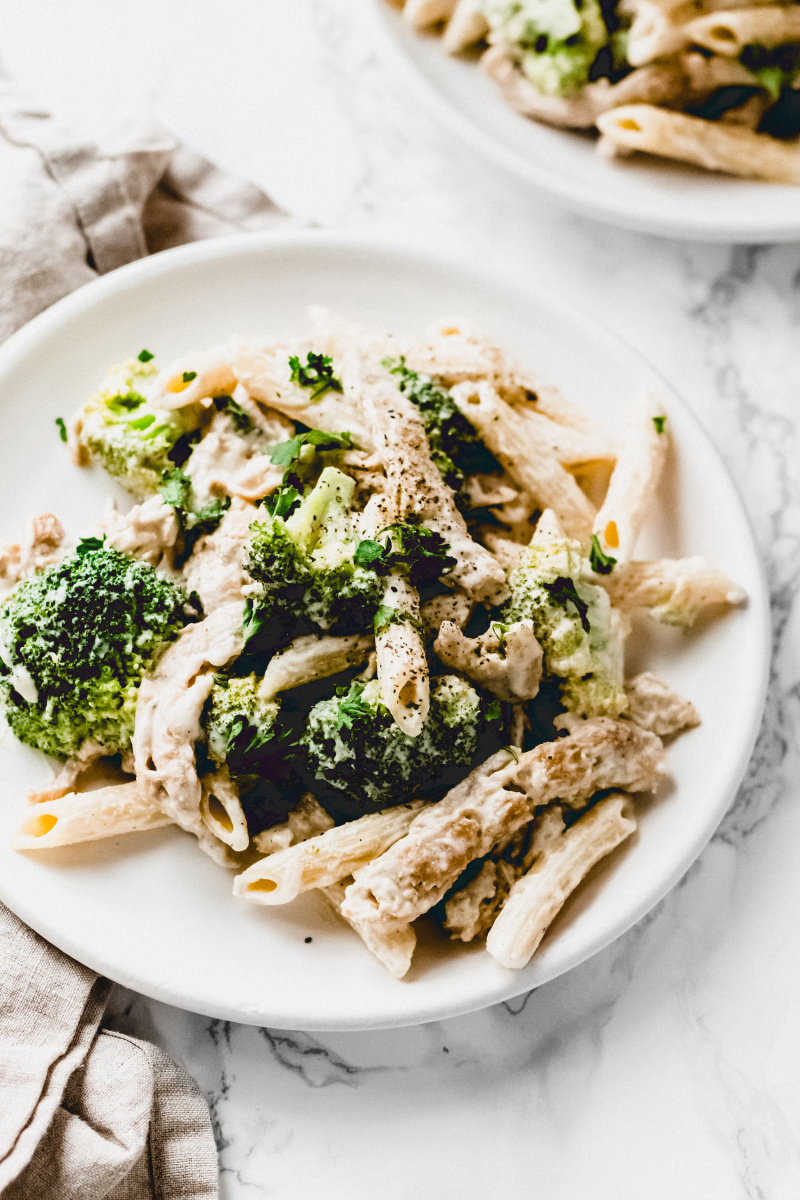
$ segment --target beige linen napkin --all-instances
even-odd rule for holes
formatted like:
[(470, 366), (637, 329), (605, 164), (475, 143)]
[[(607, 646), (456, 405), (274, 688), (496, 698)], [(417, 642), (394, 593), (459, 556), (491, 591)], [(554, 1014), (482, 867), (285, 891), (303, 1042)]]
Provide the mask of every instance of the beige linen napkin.
[[(7, 1200), (206, 1200), (218, 1196), (216, 1155), (208, 1109), (194, 1082), (152, 1045), (100, 1028), (111, 984), (49, 945), (0, 904), (0, 1194)], [(270, 228), (287, 218), (256, 186), (225, 175), (149, 121), (122, 131), (102, 147), (72, 134), (15, 89), (0, 71), (0, 341), (53, 302), (103, 273), (157, 250), (221, 233)]]

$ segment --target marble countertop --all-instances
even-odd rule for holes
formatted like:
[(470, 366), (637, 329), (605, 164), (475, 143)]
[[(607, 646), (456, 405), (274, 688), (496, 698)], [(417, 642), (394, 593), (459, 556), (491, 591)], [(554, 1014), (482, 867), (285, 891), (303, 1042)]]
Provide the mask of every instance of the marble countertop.
[(116, 1026), (158, 1042), (193, 1074), (209, 1098), (219, 1141), (223, 1197), (479, 1200), (585, 1200), (795, 1200), (800, 1194), (800, 943), (795, 922), (800, 919), (800, 761), (795, 730), (800, 694), (800, 453), (797, 416), (800, 397), (800, 246), (731, 247), (684, 244), (624, 233), (558, 211), (460, 146), (426, 114), (376, 55), (348, 0), (70, 0), (0, 0), (0, 53), (8, 71), (59, 113), (96, 128), (148, 107), (179, 135), (225, 167), (251, 177), (297, 215), (336, 228), (377, 231), (491, 261), (593, 313), (637, 346), (682, 392), (711, 433), (743, 492), (767, 566), (773, 601), (776, 653), (765, 722), (745, 782), (714, 840), (677, 888), (632, 931), (583, 966), (513, 1003), (443, 1023), (381, 1033), (309, 1036), (211, 1021), (118, 989), (112, 1008)]

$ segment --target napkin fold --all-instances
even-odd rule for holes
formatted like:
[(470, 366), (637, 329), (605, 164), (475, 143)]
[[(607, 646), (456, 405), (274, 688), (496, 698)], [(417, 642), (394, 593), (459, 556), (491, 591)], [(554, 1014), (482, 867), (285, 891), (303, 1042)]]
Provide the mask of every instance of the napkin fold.
[[(155, 1046), (100, 1027), (111, 984), (50, 945), (0, 904), (0, 1195), (6, 1200), (207, 1200), (218, 1197), (217, 1159), (208, 1108), (194, 1082)], [(269, 229), (287, 220), (286, 215), (255, 185), (229, 176), (186, 147), (151, 119), (131, 124), (99, 144), (68, 130), (12, 85), (0, 68), (0, 342), (57, 299), (112, 269), (150, 253), (193, 240), (236, 231)]]

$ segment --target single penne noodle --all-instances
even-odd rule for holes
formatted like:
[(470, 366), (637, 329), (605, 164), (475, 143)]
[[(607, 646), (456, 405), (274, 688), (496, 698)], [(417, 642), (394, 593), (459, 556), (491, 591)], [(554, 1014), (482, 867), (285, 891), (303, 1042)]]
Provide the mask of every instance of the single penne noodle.
[(530, 871), (514, 884), (488, 935), (487, 950), (502, 965), (516, 970), (525, 966), (539, 945), (546, 931), (568, 898), (596, 863), (606, 856), (635, 831), (637, 825), (628, 797), (614, 793), (600, 801), (545, 849), (537, 859)]
[(413, 821), (407, 834), (355, 874), (355, 882), (348, 888), (342, 915), (355, 920), (391, 918), (410, 922), (437, 903), (472, 860), (485, 856), (496, 845), (530, 822), (536, 809), (558, 799), (562, 804), (580, 808), (599, 790), (620, 786), (632, 791), (653, 790), (666, 772), (664, 749), (659, 739), (628, 721), (599, 718), (583, 720), (565, 715), (554, 723), (570, 735), (521, 754), (499, 751)]
[(701, 723), (697, 710), (693, 704), (675, 692), (665, 683), (649, 672), (645, 672), (626, 682), (625, 689), (629, 702), (628, 717), (642, 728), (650, 731), (663, 738), (697, 726)]
[(417, 29), (424, 29), (448, 19), (452, 14), (456, 5), (456, 0), (406, 0), (403, 10), (403, 17)]
[(800, 10), (796, 5), (788, 6), (773, 5), (766, 7), (757, 7), (718, 12), (699, 17), (688, 24), (686, 28), (691, 42), (704, 47), (722, 56), (737, 57), (746, 45), (755, 44), (769, 48), (800, 40)]
[(459, 0), (446, 26), (443, 37), (443, 47), (448, 54), (457, 54), (480, 42), (489, 31), (489, 24), (481, 9), (481, 0)]
[(367, 948), (389, 971), (397, 979), (402, 978), (409, 969), (416, 944), (416, 936), (410, 924), (393, 920), (367, 922), (350, 920), (341, 913), (347, 884), (353, 881), (349, 878), (320, 889), (336, 913), (346, 921), (362, 940)]
[(95, 840), (124, 833), (144, 831), (171, 823), (171, 818), (164, 814), (154, 803), (151, 795), (134, 781), (80, 793), (71, 793), (33, 806), (11, 841), (14, 850), (37, 850)]
[(343, 636), (339, 637), (310, 634), (296, 638), (286, 649), (271, 658), (259, 688), (259, 697), (269, 699), (284, 691), (356, 666), (365, 661), (374, 646), (374, 637), (368, 634)]
[[(627, 57), (632, 66), (639, 67), (656, 59), (673, 55), (687, 47), (692, 40), (683, 8), (666, 11), (659, 4), (643, 2), (636, 5), (636, 13), (630, 27), (627, 48)], [(687, 5), (693, 16), (697, 10), (691, 5)]]
[(625, 150), (644, 152), (743, 177), (790, 184), (800, 184), (800, 149), (796, 142), (785, 142), (742, 126), (710, 121), (646, 104), (631, 104), (610, 110), (597, 118), (597, 127), (606, 139)]
[(536, 405), (516, 405), (513, 410), (523, 418), (533, 442), (547, 446), (562, 466), (571, 467), (587, 463), (616, 461), (617, 448), (608, 438), (601, 434), (589, 433), (557, 423), (539, 411)]
[(689, 627), (700, 617), (720, 608), (741, 605), (746, 599), (746, 592), (722, 572), (710, 566), (701, 556), (676, 560), (634, 561), (615, 567), (610, 575), (598, 577), (598, 582), (608, 591), (614, 606), (624, 610), (647, 609), (652, 617), (664, 624)]
[(384, 851), (405, 834), (414, 819), (429, 805), (424, 801), (419, 800), (364, 816), (270, 855), (254, 864), (234, 879), (233, 895), (266, 905), (285, 904), (302, 892), (315, 888), (328, 886), (353, 873)]
[(591, 530), (595, 512), (591, 503), (548, 446), (531, 438), (524, 417), (503, 399), (489, 383), (455, 385), (451, 392), (454, 401), (513, 480), (543, 508), (553, 508), (569, 537), (586, 538)]
[(249, 845), (249, 836), (246, 819), (241, 805), (237, 786), (230, 777), (227, 766), (222, 766), (215, 771), (204, 776), (201, 781), (202, 789), (200, 812), (204, 823), (212, 834), (236, 852), (244, 851)]
[(319, 803), (311, 792), (306, 792), (300, 798), (295, 808), (288, 813), (286, 820), (255, 835), (253, 841), (256, 848), (263, 855), (272, 854), (331, 829), (335, 823), (333, 819)]
[(622, 564), (630, 559), (662, 473), (670, 440), (667, 419), (663, 407), (655, 397), (650, 397), (636, 417), (620, 450), (604, 502), (595, 519), (593, 529), (603, 549)]
[(399, 727), (410, 737), (417, 737), (421, 732), (430, 709), (430, 691), (429, 674), (423, 637), (420, 631), (419, 602), (417, 593), (401, 575), (392, 572), (387, 579), (387, 585), (384, 595), (384, 607), (392, 609), (396, 616), (376, 633), (377, 674), (384, 703)]

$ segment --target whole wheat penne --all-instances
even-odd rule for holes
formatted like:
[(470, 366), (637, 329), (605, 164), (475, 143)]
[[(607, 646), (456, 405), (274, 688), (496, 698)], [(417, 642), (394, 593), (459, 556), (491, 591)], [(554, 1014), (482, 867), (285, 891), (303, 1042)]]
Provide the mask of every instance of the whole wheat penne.
[(512, 479), (542, 507), (555, 510), (568, 536), (585, 539), (590, 532), (595, 513), (593, 506), (572, 477), (561, 465), (552, 450), (541, 442), (535, 442), (528, 434), (528, 427), (524, 417), (502, 399), (494, 387), (487, 383), (455, 385), (451, 392), (452, 398)]
[(501, 750), (412, 822), (407, 834), (358, 872), (346, 895), (343, 914), (355, 920), (390, 918), (411, 921), (437, 903), (470, 862), (487, 854), (495, 844), (511, 836), (531, 820), (535, 808), (557, 799), (570, 806), (582, 806), (598, 789), (624, 787), (634, 791), (654, 789), (665, 774), (665, 756), (660, 739), (628, 722), (599, 717), (587, 721), (563, 716), (558, 722), (570, 731), (568, 737), (541, 745), (515, 758)]
[(526, 965), (537, 948), (552, 921), (592, 867), (635, 831), (636, 821), (627, 797), (616, 793), (600, 801), (545, 849), (528, 873), (514, 884), (488, 935), (487, 949), (500, 964), (508, 968), (519, 969)]
[(670, 440), (666, 416), (662, 404), (654, 397), (650, 397), (632, 421), (628, 433), (620, 449), (604, 503), (595, 518), (593, 531), (597, 536), (603, 549), (620, 562), (627, 562), (632, 556), (633, 550), (661, 476)]
[(790, 184), (800, 184), (800, 146), (797, 142), (783, 141), (738, 125), (710, 121), (646, 104), (630, 104), (611, 110), (597, 117), (597, 126), (604, 137), (624, 150), (644, 152), (739, 176)]
[(171, 818), (164, 814), (153, 801), (152, 796), (134, 781), (80, 793), (72, 793), (32, 806), (16, 834), (10, 839), (14, 850), (37, 850), (95, 840), (124, 833), (144, 831), (171, 823)]
[(721, 571), (712, 567), (701, 557), (672, 560), (634, 561), (619, 565), (608, 575), (599, 577), (598, 581), (609, 592), (612, 602), (617, 608), (629, 610), (640, 608), (649, 610), (650, 616), (664, 624), (690, 627), (700, 617), (720, 608), (741, 605), (746, 599), (746, 592)]
[(382, 853), (399, 838), (403, 837), (416, 816), (429, 805), (424, 801), (418, 800), (362, 817), (270, 855), (258, 861), (234, 879), (233, 896), (266, 905), (287, 903), (302, 892), (315, 888), (328, 886), (351, 874)]
[(416, 935), (410, 923), (388, 919), (383, 921), (357, 921), (344, 916), (342, 909), (346, 888), (352, 880), (348, 878), (320, 889), (336, 913), (346, 921), (362, 940), (367, 948), (387, 969), (397, 979), (402, 978), (409, 969), (416, 944)]
[(690, 41), (723, 56), (736, 58), (747, 44), (755, 44), (769, 48), (800, 40), (800, 9), (797, 5), (787, 6), (772, 5), (717, 12), (699, 17), (688, 24), (687, 29)]

